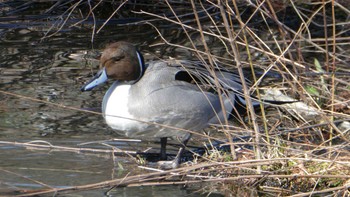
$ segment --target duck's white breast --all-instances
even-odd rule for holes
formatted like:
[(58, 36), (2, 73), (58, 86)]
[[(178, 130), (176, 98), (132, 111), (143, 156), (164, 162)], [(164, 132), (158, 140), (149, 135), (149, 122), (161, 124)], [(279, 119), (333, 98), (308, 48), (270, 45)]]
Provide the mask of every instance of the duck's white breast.
[(103, 104), (102, 108), (104, 119), (105, 117), (106, 122), (110, 127), (119, 131), (129, 132), (132, 130), (142, 130), (142, 127), (147, 126), (139, 121), (132, 120), (136, 118), (129, 112), (128, 106), (129, 96), (129, 92), (131, 85), (126, 84), (124, 85), (120, 85), (115, 82), (109, 89), (105, 95), (103, 100)]

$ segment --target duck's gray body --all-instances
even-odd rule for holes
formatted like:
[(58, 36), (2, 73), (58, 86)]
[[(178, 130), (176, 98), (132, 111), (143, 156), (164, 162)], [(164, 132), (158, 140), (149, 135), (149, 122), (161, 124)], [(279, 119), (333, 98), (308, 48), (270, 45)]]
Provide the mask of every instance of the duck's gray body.
[[(180, 65), (172, 62), (155, 61), (148, 63), (147, 68), (143, 75), (136, 83), (132, 84), (116, 82), (110, 87), (103, 100), (103, 113), (107, 123), (111, 127), (119, 133), (128, 137), (141, 139), (146, 138), (154, 138), (173, 137), (182, 138), (189, 133), (182, 130), (199, 131), (209, 126), (209, 124), (222, 122), (229, 114), (235, 101), (235, 94), (232, 90), (226, 94), (218, 95), (217, 92), (209, 92), (203, 84), (191, 83), (175, 78), (181, 72), (189, 72), (193, 77), (207, 79), (207, 86), (213, 85), (212, 77), (203, 68), (194, 70), (192, 65), (187, 68), (185, 64)], [(216, 72), (217, 77), (223, 82), (233, 88), (237, 89), (241, 88), (241, 84), (237, 82), (237, 75), (224, 72), (225, 73)], [(224, 105), (225, 111), (222, 110), (222, 106), (220, 102), (220, 96)], [(126, 101), (124, 104), (122, 100)]]
[(104, 96), (102, 107), (104, 117), (108, 125), (119, 133), (128, 137), (142, 139), (157, 138), (161, 138), (161, 158), (166, 160), (166, 144), (167, 138), (177, 138), (181, 141), (182, 145), (174, 161), (161, 163), (162, 168), (176, 168), (178, 165), (185, 146), (190, 137), (190, 132), (197, 132), (205, 128), (214, 123), (218, 124), (224, 121), (229, 115), (238, 99), (243, 104), (245, 99), (236, 95), (241, 95), (242, 87), (240, 79), (236, 74), (224, 71), (210, 71), (200, 66), (196, 62), (182, 61), (156, 61), (145, 64), (141, 55), (132, 44), (125, 42), (117, 42), (111, 44), (104, 50), (100, 60), (100, 70), (93, 79), (81, 88), (82, 91), (88, 91), (110, 79), (116, 80)]

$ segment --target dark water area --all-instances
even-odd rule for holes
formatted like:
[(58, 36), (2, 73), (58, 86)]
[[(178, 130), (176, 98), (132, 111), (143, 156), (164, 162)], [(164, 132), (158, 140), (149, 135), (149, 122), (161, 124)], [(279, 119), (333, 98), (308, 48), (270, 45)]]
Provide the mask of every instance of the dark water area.
[[(152, 52), (148, 47), (148, 43), (155, 42), (158, 34), (149, 26), (124, 26), (108, 25), (98, 34), (94, 36), (94, 40), (92, 45), (92, 31), (88, 28), (74, 29), (65, 29), (49, 37), (45, 37), (50, 24), (32, 25), (10, 18), (2, 18), (0, 29), (0, 152), (0, 196), (15, 195), (27, 190), (37, 190), (50, 187), (61, 188), (99, 182), (123, 177), (132, 174), (142, 173), (137, 164), (133, 159), (127, 156), (112, 157), (111, 153), (90, 153), (60, 149), (40, 148), (14, 144), (31, 142), (35, 144), (49, 145), (78, 148), (94, 148), (104, 150), (112, 150), (98, 142), (122, 137), (117, 135), (107, 127), (102, 116), (80, 111), (79, 109), (93, 108), (99, 110), (104, 93), (109, 86), (101, 87), (96, 91), (85, 93), (80, 92), (80, 88), (98, 69), (98, 58), (100, 51), (104, 44), (113, 40), (127, 40), (143, 47), (146, 52), (145, 56), (148, 60), (161, 51), (156, 49)], [(120, 188), (112, 190), (105, 195), (106, 189), (73, 192), (73, 196), (200, 196), (201, 192), (197, 193), (193, 189), (182, 186), (166, 186), (152, 187), (142, 187)], [(106, 142), (121, 149), (158, 147), (158, 144), (144, 142), (135, 144)]]

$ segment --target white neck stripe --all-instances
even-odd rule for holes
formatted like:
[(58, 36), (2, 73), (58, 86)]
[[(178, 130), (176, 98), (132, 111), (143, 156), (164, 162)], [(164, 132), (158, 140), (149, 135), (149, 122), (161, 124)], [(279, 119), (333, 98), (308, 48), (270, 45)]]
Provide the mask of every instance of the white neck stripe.
[(137, 55), (140, 68), (140, 74), (137, 80), (135, 81), (137, 81), (142, 77), (144, 70), (144, 65), (142, 64), (144, 64), (142, 60), (141, 54), (137, 51), (136, 50)]

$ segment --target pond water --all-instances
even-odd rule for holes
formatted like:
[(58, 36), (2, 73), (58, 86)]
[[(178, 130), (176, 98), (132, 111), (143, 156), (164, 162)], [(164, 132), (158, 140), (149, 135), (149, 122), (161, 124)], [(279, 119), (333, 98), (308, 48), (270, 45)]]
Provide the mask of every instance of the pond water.
[[(155, 151), (159, 150), (159, 144), (143, 142), (112, 142), (112, 138), (122, 138), (107, 127), (101, 115), (79, 111), (79, 109), (99, 109), (103, 95), (107, 87), (102, 87), (95, 91), (84, 93), (80, 92), (80, 87), (97, 71), (99, 50), (103, 44), (111, 40), (127, 40), (145, 47), (145, 38), (153, 41), (157, 35), (155, 31), (143, 31), (139, 28), (117, 27), (106, 27), (100, 34), (95, 36), (95, 45), (91, 45), (91, 31), (71, 30), (59, 33), (42, 40), (46, 30), (33, 30), (29, 28), (9, 28), (5, 26), (0, 31), (0, 92), (0, 195), (18, 195), (27, 190), (38, 190), (51, 187), (62, 188), (100, 182), (143, 172), (132, 158), (128, 156), (120, 156), (112, 157), (111, 153), (88, 151), (78, 151), (79, 148), (89, 148), (103, 150), (112, 150), (99, 142), (106, 140), (110, 140), (107, 144), (126, 150), (136, 147), (140, 150), (154, 147)], [(71, 196), (169, 196), (201, 196), (201, 190), (197, 194), (195, 189), (181, 186), (115, 188), (105, 195), (106, 189), (83, 191), (64, 195)], [(46, 147), (31, 146), (22, 144), (29, 142), (38, 145), (46, 145)], [(50, 145), (65, 147), (49, 149)], [(151, 58), (150, 52), (145, 59)], [(161, 50), (154, 50), (155, 55)], [(78, 148), (71, 151), (67, 148)]]

